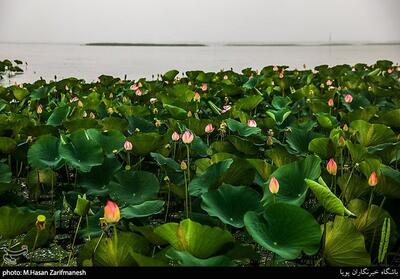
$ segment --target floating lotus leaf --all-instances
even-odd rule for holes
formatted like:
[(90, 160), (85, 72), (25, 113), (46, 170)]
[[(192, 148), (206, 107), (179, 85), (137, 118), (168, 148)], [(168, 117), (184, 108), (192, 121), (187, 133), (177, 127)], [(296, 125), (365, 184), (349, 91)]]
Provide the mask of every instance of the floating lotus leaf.
[(232, 261), (232, 259), (224, 255), (216, 256), (205, 259), (196, 258), (189, 253), (184, 251), (179, 251), (172, 248), (171, 248), (167, 251), (166, 256), (174, 261), (178, 262), (180, 266), (201, 266), (205, 267), (220, 266), (235, 266), (235, 265)]
[(248, 125), (229, 118), (230, 119), (226, 119), (225, 122), (226, 123), (228, 128), (233, 132), (237, 132), (240, 136), (244, 137), (248, 137), (252, 135), (259, 134), (260, 134), (261, 130), (260, 128), (256, 127), (249, 127)]
[(86, 131), (89, 138), (99, 144), (108, 158), (110, 158), (114, 157), (116, 152), (117, 153), (124, 149), (125, 136), (119, 131), (115, 130), (104, 131), (102, 133), (100, 130), (94, 129), (90, 129)]
[(50, 116), (47, 121), (47, 125), (55, 126), (55, 127), (59, 126), (66, 120), (68, 115), (70, 112), (70, 107), (66, 106), (63, 106), (55, 108)]
[(21, 234), (26, 232), (34, 226), (38, 214), (31, 212), (24, 208), (14, 208), (6, 206), (2, 206), (0, 209), (0, 235), (4, 239), (10, 239), (15, 237)]
[(59, 146), (60, 140), (52, 135), (44, 135), (37, 139), (33, 145), (30, 148), (28, 152), (28, 161), (31, 166), (38, 169), (43, 168), (47, 168), (56, 169), (60, 168), (63, 164), (63, 159), (59, 153)]
[(360, 144), (366, 147), (373, 146), (393, 142), (395, 138), (395, 134), (389, 127), (382, 124), (371, 124), (365, 121), (361, 120), (356, 120), (351, 123), (350, 126), (356, 133), (357, 139)]
[(141, 204), (137, 205), (130, 205), (121, 209), (121, 216), (128, 219), (132, 218), (145, 217), (152, 215), (157, 214), (163, 211), (163, 209), (165, 202), (160, 200), (156, 200), (152, 201), (146, 201)]

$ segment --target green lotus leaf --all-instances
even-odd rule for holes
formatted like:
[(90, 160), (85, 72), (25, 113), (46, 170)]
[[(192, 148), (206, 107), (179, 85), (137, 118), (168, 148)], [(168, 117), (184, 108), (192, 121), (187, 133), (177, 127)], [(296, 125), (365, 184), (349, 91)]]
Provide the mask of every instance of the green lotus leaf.
[(208, 156), (208, 147), (207, 145), (199, 136), (195, 135), (193, 140), (190, 146), (191, 150), (195, 152), (194, 156), (195, 155), (198, 155), (204, 157)]
[(222, 248), (228, 244), (233, 243), (233, 238), (230, 232), (223, 230), (218, 227), (212, 227), (195, 222), (189, 219), (185, 219), (179, 223), (167, 223), (160, 226), (153, 231), (168, 242), (174, 249), (181, 251), (185, 251), (198, 258), (206, 259), (217, 254)]
[(57, 179), (58, 174), (52, 170), (50, 169), (33, 169), (28, 173), (26, 183), (27, 181), (27, 185), (30, 190), (30, 194), (36, 199), (38, 198), (39, 194), (43, 191), (48, 191), (52, 189), (52, 187), (55, 187)]
[(316, 124), (316, 123), (311, 121), (298, 125), (294, 125), (290, 127), (291, 131), (287, 137), (286, 141), (289, 147), (288, 151), (293, 154), (308, 154), (308, 149), (309, 143), (315, 138), (321, 137), (321, 135), (312, 131)]
[(304, 159), (296, 161), (280, 167), (271, 174), (271, 177), (275, 177), (278, 181), (280, 186), (279, 191), (275, 196), (270, 192), (268, 187), (269, 181), (267, 181), (265, 185), (264, 195), (262, 201), (265, 205), (273, 202), (274, 200), (301, 206), (305, 199), (308, 187), (305, 182), (304, 179), (316, 180), (320, 175), (321, 171), (320, 166), (321, 160), (315, 156), (309, 156)]
[(150, 153), (151, 157), (156, 161), (159, 166), (164, 166), (164, 165), (177, 172), (181, 172), (181, 170), (180, 166), (176, 161), (171, 158), (164, 157), (162, 154), (156, 153)]
[(250, 127), (245, 124), (230, 118), (228, 119), (226, 119), (225, 122), (226, 123), (228, 128), (233, 132), (237, 132), (240, 136), (244, 137), (248, 137), (252, 135), (260, 134), (261, 130), (260, 128), (256, 127)]
[(393, 142), (395, 138), (395, 134), (389, 127), (382, 124), (371, 124), (365, 121), (361, 120), (357, 120), (350, 123), (350, 128), (356, 132), (357, 139), (360, 144), (366, 147), (379, 145), (386, 143)]
[(121, 169), (121, 165), (116, 158), (105, 158), (102, 165), (96, 166), (91, 168), (90, 172), (84, 173), (78, 176), (78, 180), (77, 184), (85, 189), (86, 189), (86, 194), (90, 195), (101, 196), (107, 194), (109, 190), (107, 186), (108, 186), (115, 173)]
[(132, 224), (129, 224), (130, 229), (134, 231), (134, 232), (138, 232), (142, 235), (151, 243), (156, 245), (161, 246), (168, 244), (168, 242), (161, 238), (161, 237), (154, 233), (154, 227), (149, 225), (141, 226), (137, 226), (131, 223)]
[(12, 175), (10, 167), (7, 164), (0, 162), (0, 183), (10, 183), (12, 179)]
[(246, 186), (233, 186), (228, 184), (224, 184), (216, 190), (208, 192), (202, 195), (202, 199), (201, 208), (207, 212), (210, 216), (214, 216), (220, 219), (224, 224), (228, 224), (234, 227), (240, 228), (244, 227), (243, 217), (247, 211), (257, 211), (260, 207), (261, 195), (257, 192)]
[(372, 117), (378, 112), (378, 108), (373, 106), (370, 107), (362, 108), (354, 110), (355, 111), (348, 112), (346, 116), (348, 123), (351, 123), (352, 121), (359, 120), (363, 120), (369, 122)]
[(0, 137), (0, 153), (2, 153), (9, 154), (14, 152), (16, 148), (17, 144), (15, 140), (11, 138), (7, 137)]
[(333, 158), (335, 154), (335, 150), (334, 145), (331, 139), (329, 138), (315, 138), (310, 141), (308, 148), (309, 151), (314, 153), (320, 157), (322, 159), (326, 159)]
[(355, 215), (347, 209), (343, 204), (341, 200), (332, 193), (328, 186), (325, 183), (321, 177), (318, 179), (319, 183), (309, 179), (304, 179), (307, 185), (315, 195), (318, 201), (323, 207), (323, 208), (329, 212), (337, 215), (344, 216), (345, 214), (351, 216)]
[(175, 78), (179, 73), (179, 71), (177, 70), (171, 70), (167, 72), (163, 75), (162, 76), (163, 80), (168, 81), (173, 81)]
[(233, 185), (251, 185), (253, 182), (255, 178), (256, 171), (252, 165), (245, 159), (241, 158), (237, 157), (239, 158), (235, 158), (232, 164), (228, 170), (224, 173), (223, 178), (223, 182)]
[(34, 168), (39, 168), (37, 169), (44, 168), (59, 169), (63, 164), (63, 159), (59, 153), (59, 146), (60, 140), (52, 135), (45, 135), (38, 138), (35, 142), (30, 148), (28, 152), (28, 161), (30, 165)]
[(68, 164), (82, 172), (89, 172), (93, 166), (97, 166), (102, 164), (104, 159), (103, 155), (103, 151), (100, 145), (96, 142), (92, 140), (86, 130), (79, 130), (74, 132), (67, 137), (62, 136), (59, 147), (59, 154)]
[(135, 205), (130, 205), (121, 209), (121, 216), (128, 219), (141, 217), (145, 217), (157, 214), (163, 211), (163, 209), (165, 202), (160, 200), (154, 200), (152, 201), (146, 201), (141, 204)]
[(319, 124), (322, 128), (329, 129), (331, 129), (339, 124), (336, 118), (328, 113), (319, 112), (321, 113), (316, 113), (315, 115)]
[(354, 163), (358, 163), (365, 159), (368, 155), (368, 153), (367, 149), (363, 146), (359, 144), (354, 144), (347, 140), (346, 143), (347, 148), (349, 151), (352, 159)]
[(13, 94), (16, 100), (17, 99), (18, 101), (22, 101), (29, 95), (29, 91), (27, 89), (16, 86), (13, 86), (12, 89)]
[(297, 206), (285, 203), (275, 203), (269, 205), (265, 210), (263, 216), (252, 211), (246, 213), (244, 217), (244, 223), (248, 232), (256, 242), (265, 248), (277, 254), (281, 257), (288, 260), (296, 259), (303, 252), (308, 255), (313, 255), (317, 253), (320, 247), (321, 235), (321, 230), (319, 225), (312, 215), (304, 209)]
[(187, 102), (189, 102), (193, 99), (194, 93), (188, 85), (184, 84), (177, 84), (167, 89), (169, 99), (164, 98), (161, 97), (163, 103), (171, 104), (166, 100), (173, 100), (177, 101), (179, 100), (182, 105)]
[(109, 187), (111, 197), (118, 202), (118, 204), (122, 207), (129, 205), (138, 205), (150, 200), (154, 200), (156, 198), (159, 191), (160, 187), (159, 181), (155, 175), (149, 172), (145, 171), (119, 171), (114, 177), (115, 180), (110, 182)]
[(190, 182), (189, 187), (189, 191), (190, 195), (194, 196), (198, 196), (198, 197), (212, 189), (214, 189), (221, 185), (223, 180), (224, 174), (229, 168), (233, 162), (232, 158), (222, 161), (212, 165), (206, 169), (206, 171), (200, 176), (196, 177)]
[(379, 177), (378, 183), (376, 187), (376, 191), (385, 196), (389, 198), (393, 198), (398, 199), (400, 198), (400, 172), (390, 167), (385, 165), (381, 165), (380, 170), (381, 175)]
[(88, 118), (79, 118), (81, 119), (76, 119), (68, 121), (63, 122), (63, 126), (67, 128), (70, 133), (83, 129), (100, 128), (100, 126), (97, 120), (96, 119)]
[(227, 140), (236, 148), (236, 150), (246, 155), (248, 155), (253, 156), (257, 154), (258, 150), (256, 146), (255, 147), (254, 142), (246, 139), (231, 135), (229, 136), (227, 136), (226, 139)]
[(336, 216), (334, 222), (328, 222), (326, 225), (326, 237), (325, 242), (324, 257), (328, 265), (333, 266), (369, 266), (371, 262), (370, 256), (367, 252), (365, 246), (364, 238), (362, 234), (358, 232), (351, 219), (340, 216)]
[(400, 128), (400, 108), (398, 109), (397, 109), (389, 111), (384, 111), (379, 118), (379, 123), (390, 126), (390, 127), (399, 128)]
[(133, 148), (132, 150), (134, 154), (141, 156), (149, 154), (151, 152), (153, 152), (162, 145), (162, 136), (158, 133), (138, 133), (128, 138), (132, 143), (133, 144)]
[(55, 126), (55, 127), (59, 126), (66, 120), (68, 115), (70, 112), (70, 107), (66, 106), (62, 106), (55, 109), (54, 109), (52, 113), (48, 119), (46, 124), (51, 126)]
[(48, 97), (46, 96), (50, 96), (55, 90), (55, 87), (53, 86), (47, 85), (49, 86), (43, 86), (35, 89), (31, 92), (30, 96), (31, 100), (36, 101), (34, 100), (38, 100)]
[(235, 103), (235, 107), (240, 110), (249, 111), (254, 110), (264, 99), (262, 96), (258, 95), (252, 95), (254, 96), (249, 96), (242, 98), (238, 99)]
[(271, 159), (273, 163), (276, 167), (280, 167), (284, 165), (288, 164), (296, 160), (297, 158), (293, 155), (289, 153), (286, 149), (281, 146), (277, 145), (278, 146), (275, 146), (271, 149), (265, 151), (265, 156)]
[(96, 142), (100, 145), (104, 152), (107, 157), (110, 158), (114, 157), (116, 152), (117, 153), (124, 149), (125, 136), (119, 131), (117, 130), (112, 130), (104, 131), (102, 132), (96, 129), (90, 129), (86, 131), (90, 139)]
[[(81, 265), (86, 260), (93, 260), (93, 266), (133, 266), (137, 264), (133, 256), (132, 258), (131, 252), (134, 252), (145, 255), (149, 255), (150, 249), (148, 242), (141, 236), (134, 233), (122, 232), (118, 232), (117, 237), (114, 234), (110, 237), (103, 237), (99, 243), (100, 238), (95, 238), (88, 242), (79, 250), (78, 261)], [(99, 242), (95, 253), (93, 256), (94, 249), (98, 242)]]
[(2, 206), (0, 209), (0, 235), (4, 239), (10, 239), (15, 237), (21, 234), (26, 232), (34, 226), (38, 214), (31, 212), (24, 208), (13, 208), (6, 206)]
[(172, 118), (179, 120), (185, 120), (187, 117), (187, 111), (184, 109), (173, 105), (167, 104), (164, 103), (163, 105), (166, 110), (171, 114)]
[(247, 162), (253, 167), (254, 167), (257, 172), (260, 176), (263, 181), (267, 180), (269, 176), (270, 176), (274, 169), (273, 166), (268, 163), (264, 160), (258, 159), (247, 159)]
[(206, 259), (202, 259), (194, 257), (194, 256), (187, 252), (183, 251), (179, 251), (175, 249), (171, 248), (167, 251), (166, 256), (174, 261), (178, 262), (179, 265), (184, 266), (201, 266), (205, 267), (220, 266), (235, 266), (235, 265), (232, 261), (232, 259), (228, 257), (223, 255), (211, 257)]
[(103, 118), (100, 122), (100, 126), (101, 125), (103, 130), (117, 130), (121, 132), (125, 132), (128, 128), (128, 121), (125, 119), (124, 119), (117, 117), (105, 117), (107, 118)]
[(137, 265), (141, 267), (161, 267), (168, 266), (168, 264), (167, 262), (157, 258), (145, 256), (141, 254), (133, 252), (130, 252), (130, 256), (134, 259)]

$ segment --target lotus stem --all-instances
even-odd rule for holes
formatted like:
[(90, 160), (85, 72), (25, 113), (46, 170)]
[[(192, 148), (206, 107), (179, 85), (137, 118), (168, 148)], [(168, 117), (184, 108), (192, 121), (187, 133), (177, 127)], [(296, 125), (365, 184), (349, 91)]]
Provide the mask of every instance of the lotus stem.
[(78, 231), (79, 231), (80, 224), (82, 220), (82, 216), (80, 216), (77, 227), (76, 228), (72, 244), (71, 249), (68, 260), (67, 265), (68, 267), (70, 264), (70, 263), (73, 253), (75, 243)]
[(344, 167), (343, 154), (343, 150), (341, 147), (340, 156), (340, 162), (341, 172), (341, 176), (343, 176), (344, 171)]
[(93, 262), (95, 255), (97, 249), (104, 235), (104, 231), (102, 231), (102, 233), (98, 241), (97, 242), (95, 247), (93, 251), (92, 258), (92, 262)]
[[(375, 239), (377, 231), (377, 227), (375, 227), (373, 234), (373, 235), (370, 246), (369, 251), (370, 255), (372, 252), (373, 246)], [(380, 210), (379, 211), (381, 210), (386, 200), (386, 196), (385, 196), (382, 201), (379, 207)]]
[(343, 198), (346, 199), (345, 195), (346, 195), (348, 187), (348, 185), (352, 177), (355, 167), (356, 166), (353, 166), (352, 171), (350, 173), (349, 177), (346, 182), (344, 189), (345, 190), (341, 193), (340, 198), (342, 195), (343, 193)]
[(32, 250), (32, 254), (30, 258), (30, 265), (32, 264), (32, 260), (34, 253), (34, 252), (36, 248), (37, 243), (40, 231), (37, 229), (36, 228), (36, 233), (34, 242)]
[(185, 190), (185, 204), (186, 218), (189, 218), (189, 214), (188, 201), (188, 188), (187, 181), (186, 172), (182, 173), (184, 174), (184, 178)]
[[(88, 215), (84, 216), (87, 218), (85, 218), (86, 220), (86, 227), (89, 228), (89, 222)], [(90, 242), (91, 239), (90, 234), (88, 234), (88, 239)]]
[(127, 152), (128, 166), (131, 166), (130, 154), (131, 153)]
[(188, 202), (190, 210), (191, 212), (191, 201), (190, 197), (188, 193), (188, 186), (190, 182), (190, 150), (189, 145), (186, 145), (187, 153), (187, 176), (188, 174), (187, 179), (187, 185), (186, 189), (188, 198)]
[(368, 221), (368, 219), (372, 203), (373, 198), (374, 188), (372, 188), (370, 194), (369, 202), (368, 205), (366, 217), (365, 222), (365, 226), (367, 225)]

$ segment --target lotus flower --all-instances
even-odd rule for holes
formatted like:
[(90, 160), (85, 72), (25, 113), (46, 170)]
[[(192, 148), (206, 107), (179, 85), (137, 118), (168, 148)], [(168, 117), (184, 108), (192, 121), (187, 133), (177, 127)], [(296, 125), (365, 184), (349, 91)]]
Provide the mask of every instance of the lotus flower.
[(70, 101), (71, 102), (75, 102), (79, 101), (79, 98), (76, 96), (75, 96), (71, 98)]
[(178, 141), (180, 138), (180, 134), (175, 131), (174, 131), (171, 137), (173, 141)]
[(376, 173), (374, 170), (370, 175), (368, 181), (369, 186), (374, 187), (376, 186), (378, 182), (378, 178)]
[(279, 189), (279, 184), (278, 180), (274, 177), (272, 177), (269, 184), (269, 189), (272, 194), (274, 194), (278, 193)]
[(275, 72), (279, 71), (279, 69), (277, 65), (274, 65), (273, 67), (273, 71), (275, 71)]
[(199, 93), (197, 92), (195, 92), (193, 99), (193, 101), (198, 102), (200, 102), (201, 97)]
[(328, 105), (329, 107), (333, 107), (334, 105), (334, 101), (331, 97), (328, 101)]
[(189, 144), (193, 141), (194, 137), (193, 133), (189, 131), (185, 131), (182, 136), (182, 139), (183, 143), (188, 144)]
[(354, 100), (353, 99), (352, 95), (348, 94), (346, 95), (345, 95), (344, 99), (346, 103), (350, 103)]
[(221, 113), (224, 113), (230, 110), (231, 108), (231, 106), (229, 105), (225, 105), (224, 107), (223, 105), (223, 111), (222, 109)]
[(37, 113), (40, 114), (43, 112), (43, 108), (41, 104), (37, 107)]
[(215, 128), (210, 122), (205, 128), (205, 133), (209, 134), (213, 132), (215, 129)]
[(209, 86), (205, 83), (203, 83), (201, 89), (203, 91), (207, 91), (208, 87)]
[(228, 80), (230, 78), (226, 75), (224, 75), (223, 79), (226, 80)]
[(331, 86), (333, 83), (333, 81), (331, 80), (327, 80), (326, 83), (327, 86)]
[(134, 91), (137, 91), (141, 86), (142, 88), (142, 84), (140, 83), (135, 83), (131, 85), (130, 89)]
[(326, 168), (329, 174), (335, 176), (336, 176), (337, 170), (337, 165), (334, 159), (330, 159), (328, 163)]
[(150, 98), (150, 104), (154, 104), (153, 105), (157, 102), (157, 98)]
[(247, 126), (250, 127), (257, 127), (257, 124), (255, 120), (253, 119), (249, 119), (247, 122)]
[(127, 152), (128, 151), (132, 150), (133, 146), (133, 145), (130, 141), (126, 140), (124, 144), (124, 148)]
[(136, 96), (142, 96), (142, 91), (139, 89), (138, 88), (135, 92)]
[(120, 210), (118, 206), (115, 202), (108, 200), (105, 207), (104, 208), (104, 220), (108, 223), (117, 223), (120, 219)]

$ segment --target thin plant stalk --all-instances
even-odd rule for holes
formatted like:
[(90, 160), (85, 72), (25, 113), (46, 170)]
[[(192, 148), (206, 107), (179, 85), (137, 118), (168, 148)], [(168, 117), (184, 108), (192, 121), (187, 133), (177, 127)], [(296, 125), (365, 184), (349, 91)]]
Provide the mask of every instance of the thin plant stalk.
[(73, 253), (74, 248), (77, 235), (82, 220), (82, 216), (80, 216), (74, 236), (72, 244), (71, 249), (68, 260), (67, 265), (68, 267), (70, 264), (70, 263)]
[(371, 191), (368, 205), (366, 217), (365, 221), (365, 225), (367, 225), (368, 221), (368, 219), (370, 212), (373, 198), (374, 188), (372, 188)]
[(102, 231), (102, 233), (98, 241), (97, 242), (95, 247), (93, 251), (92, 257), (92, 261), (94, 260), (95, 254), (100, 243), (104, 235), (104, 231)]
[(190, 182), (190, 150), (189, 145), (186, 145), (187, 153), (187, 188), (186, 186), (187, 197), (189, 205), (190, 210), (191, 212), (191, 201), (190, 197), (188, 193), (188, 186)]
[[(373, 235), (370, 246), (369, 251), (370, 255), (372, 252), (373, 246), (375, 239), (377, 231), (377, 227), (378, 229), (377, 225), (374, 230)], [(386, 200), (386, 196), (385, 196), (382, 201), (379, 207), (380, 211), (381, 210)]]
[(184, 178), (185, 190), (185, 204), (186, 218), (189, 218), (189, 214), (188, 199), (188, 188), (187, 179), (186, 172), (182, 173), (184, 174)]
[(34, 252), (36, 248), (37, 243), (40, 231), (37, 229), (36, 228), (36, 233), (34, 242), (32, 250), (32, 254), (30, 258), (30, 265), (32, 264), (32, 260), (33, 258)]

